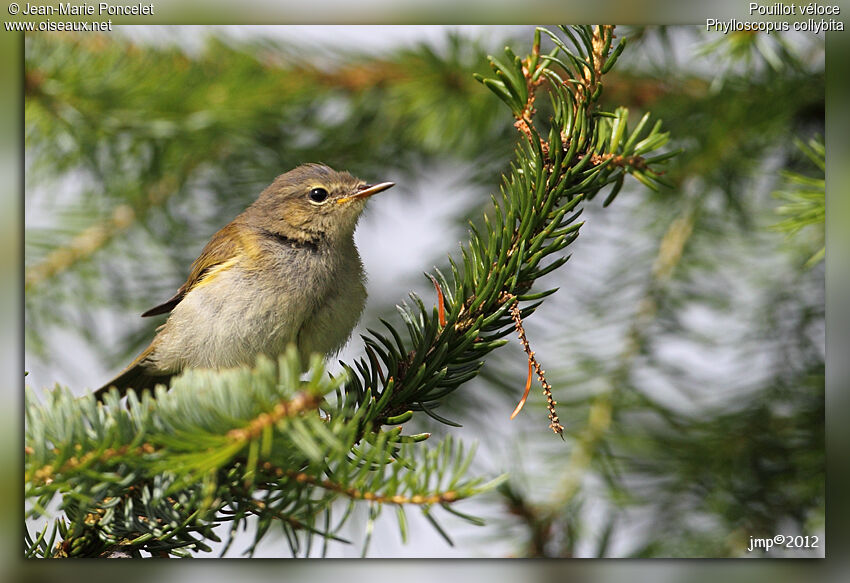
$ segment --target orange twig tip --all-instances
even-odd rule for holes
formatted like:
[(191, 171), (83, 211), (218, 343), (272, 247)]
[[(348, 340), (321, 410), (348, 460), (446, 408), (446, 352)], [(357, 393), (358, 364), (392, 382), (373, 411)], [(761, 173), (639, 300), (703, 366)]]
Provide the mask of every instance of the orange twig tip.
[(444, 296), (442, 292), (441, 288), (439, 284), (435, 278), (429, 274), (429, 278), (430, 278), (435, 288), (438, 298), (437, 304), (438, 310), (438, 316), (439, 322), (441, 326), (445, 327), (446, 323), (445, 313)]
[(529, 360), (529, 366), (527, 380), (526, 385), (523, 396), (514, 410), (510, 417), (511, 420), (513, 420), (523, 407), (526, 401), (529, 394), (532, 382), (533, 374), (533, 368), (531, 360)]

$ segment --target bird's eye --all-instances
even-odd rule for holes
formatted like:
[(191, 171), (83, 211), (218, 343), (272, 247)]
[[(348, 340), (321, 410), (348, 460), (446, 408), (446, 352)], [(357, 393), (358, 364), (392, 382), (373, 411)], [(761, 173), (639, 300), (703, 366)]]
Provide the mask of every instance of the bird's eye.
[(328, 194), (327, 190), (323, 188), (318, 187), (311, 190), (308, 195), (310, 200), (315, 203), (323, 203), (328, 198)]

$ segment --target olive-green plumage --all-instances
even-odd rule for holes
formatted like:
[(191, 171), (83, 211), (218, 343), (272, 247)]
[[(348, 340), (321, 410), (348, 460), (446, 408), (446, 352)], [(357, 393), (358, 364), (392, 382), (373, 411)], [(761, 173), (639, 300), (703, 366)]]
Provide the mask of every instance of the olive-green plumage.
[(337, 172), (323, 165), (308, 163), (280, 176), (242, 213), (214, 235), (193, 264), (188, 279), (171, 299), (145, 312), (143, 316), (171, 313), (150, 344), (123, 372), (95, 393), (100, 397), (113, 385), (123, 394), (128, 387), (140, 390), (164, 382), (186, 368), (223, 368), (253, 364), (258, 354), (275, 357), (293, 342), (305, 361), (311, 353), (331, 354), (339, 350), (347, 340), (364, 307), (366, 296), (362, 264), (352, 236), (367, 198), (392, 186), (392, 182), (369, 185), (345, 172)]

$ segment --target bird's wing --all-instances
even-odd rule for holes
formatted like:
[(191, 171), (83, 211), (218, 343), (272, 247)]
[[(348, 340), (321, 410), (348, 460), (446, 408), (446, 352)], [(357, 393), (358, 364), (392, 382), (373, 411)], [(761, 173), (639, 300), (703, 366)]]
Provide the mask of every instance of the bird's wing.
[(213, 268), (226, 262), (237, 256), (243, 244), (234, 221), (217, 232), (207, 244), (200, 255), (192, 265), (192, 270), (186, 282), (180, 287), (175, 295), (165, 302), (150, 309), (142, 314), (142, 318), (170, 312)]

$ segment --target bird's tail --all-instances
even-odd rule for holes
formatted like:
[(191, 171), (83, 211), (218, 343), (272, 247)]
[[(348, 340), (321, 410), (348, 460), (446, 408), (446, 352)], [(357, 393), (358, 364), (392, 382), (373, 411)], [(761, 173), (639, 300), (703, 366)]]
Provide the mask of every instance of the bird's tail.
[(144, 352), (116, 377), (94, 392), (97, 399), (102, 400), (112, 387), (116, 388), (122, 397), (130, 387), (138, 393), (144, 389), (153, 389), (156, 384), (168, 384), (174, 373), (157, 371), (145, 358), (148, 354), (149, 349)]

